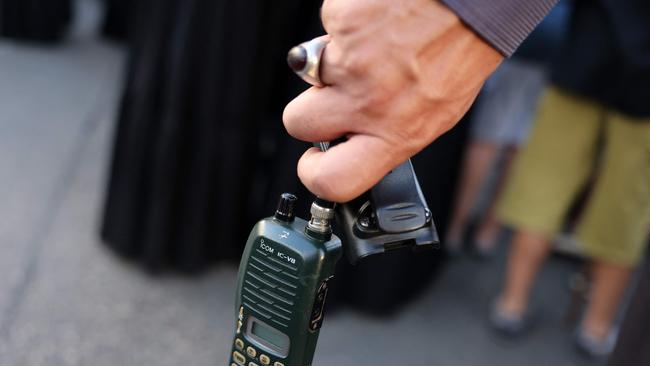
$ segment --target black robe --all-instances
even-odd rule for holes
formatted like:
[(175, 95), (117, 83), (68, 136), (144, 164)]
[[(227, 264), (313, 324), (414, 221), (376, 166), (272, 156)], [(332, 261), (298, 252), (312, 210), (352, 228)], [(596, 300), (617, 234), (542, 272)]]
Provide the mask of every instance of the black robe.
[(21, 40), (45, 42), (51, 42), (58, 41), (64, 36), (72, 16), (72, 9), (71, 0), (0, 0), (0, 36)]
[(134, 10), (137, 8), (137, 2), (140, 0), (105, 0), (105, 17), (102, 27), (102, 31), (105, 36), (118, 40), (127, 40), (129, 33), (129, 29), (132, 23), (133, 23), (132, 18)]

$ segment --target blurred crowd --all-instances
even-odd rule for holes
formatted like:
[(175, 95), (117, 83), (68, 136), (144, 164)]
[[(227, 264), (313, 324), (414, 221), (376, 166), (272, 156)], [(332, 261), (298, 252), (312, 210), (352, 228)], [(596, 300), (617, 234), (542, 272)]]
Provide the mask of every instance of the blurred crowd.
[[(645, 257), (650, 219), (650, 13), (647, 4), (565, 0), (550, 14), (512, 58), (506, 60), (487, 82), (470, 113), (458, 127), (413, 160), (443, 240), (449, 262), (466, 254), (481, 260), (490, 260), (502, 245), (509, 244), (507, 266), (502, 287), (492, 300), (488, 324), (506, 338), (519, 338), (534, 331), (542, 310), (530, 299), (541, 267), (550, 255), (568, 256), (580, 264), (571, 288), (584, 305), (576, 322), (575, 345), (589, 359), (610, 358), (611, 365), (648, 365), (650, 361), (647, 332), (650, 305), (648, 273), (634, 276)], [(103, 31), (106, 36), (125, 43), (131, 53), (119, 115), (101, 234), (109, 248), (152, 271), (176, 270), (192, 272), (238, 260), (251, 224), (270, 213), (279, 193), (290, 190), (307, 199), (309, 195), (295, 177), (295, 164), (306, 145), (288, 138), (281, 124), (282, 107), (305, 87), (284, 65), (286, 49), (321, 33), (317, 1), (291, 0), (280, 2), (184, 0), (104, 0), (107, 11)], [(396, 253), (353, 267), (341, 263), (342, 282), (334, 288), (335, 303), (346, 303), (371, 312), (394, 313), (434, 278), (446, 257), (438, 253)], [(0, 1), (0, 33), (4, 37), (35, 42), (60, 42), (74, 13), (69, 0)], [(630, 305), (625, 299), (637, 281), (639, 290)]]
[[(582, 291), (587, 302), (575, 334), (576, 346), (581, 352), (594, 358), (605, 357), (613, 351), (618, 335), (618, 315), (633, 272), (642, 261), (647, 245), (650, 222), (650, 110), (648, 103), (650, 96), (650, 35), (648, 7), (592, 1), (573, 1), (559, 4), (515, 55), (504, 63), (488, 82), (475, 107), (471, 137), (467, 148), (451, 224), (446, 237), (450, 252), (458, 254), (466, 243), (478, 257), (488, 257), (493, 251), (502, 225), (512, 230), (506, 275), (500, 294), (495, 297), (489, 321), (497, 331), (509, 337), (520, 337), (531, 330), (538, 319), (536, 307), (530, 300), (534, 282), (545, 259), (554, 250), (582, 258), (589, 264), (577, 291)], [(492, 191), (479, 214), (471, 221), (478, 193), (489, 177)]]

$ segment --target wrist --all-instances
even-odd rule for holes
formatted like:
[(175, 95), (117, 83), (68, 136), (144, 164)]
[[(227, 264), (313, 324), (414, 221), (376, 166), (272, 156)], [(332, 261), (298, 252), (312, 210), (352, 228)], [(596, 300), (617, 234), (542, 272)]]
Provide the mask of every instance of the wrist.
[(532, 1), (510, 0), (440, 0), (457, 14), (468, 26), (502, 54), (507, 57), (513, 54), (516, 49), (550, 11), (559, 0), (540, 0)]

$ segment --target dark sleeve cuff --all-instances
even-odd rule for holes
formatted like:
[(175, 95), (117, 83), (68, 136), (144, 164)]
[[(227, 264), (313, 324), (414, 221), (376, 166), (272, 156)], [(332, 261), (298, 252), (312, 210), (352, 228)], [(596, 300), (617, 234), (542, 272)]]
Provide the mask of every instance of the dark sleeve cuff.
[(455, 12), (464, 22), (484, 39), (505, 56), (511, 56), (517, 48), (547, 14), (559, 0), (440, 0)]

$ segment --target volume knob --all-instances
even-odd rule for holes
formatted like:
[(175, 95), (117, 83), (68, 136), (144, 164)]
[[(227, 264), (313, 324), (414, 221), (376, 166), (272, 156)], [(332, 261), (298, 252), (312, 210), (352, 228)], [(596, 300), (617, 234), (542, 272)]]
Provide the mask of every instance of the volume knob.
[(286, 222), (290, 222), (294, 221), (295, 216), (294, 211), (295, 205), (297, 201), (297, 197), (290, 193), (283, 193), (280, 198), (274, 217), (279, 220)]

